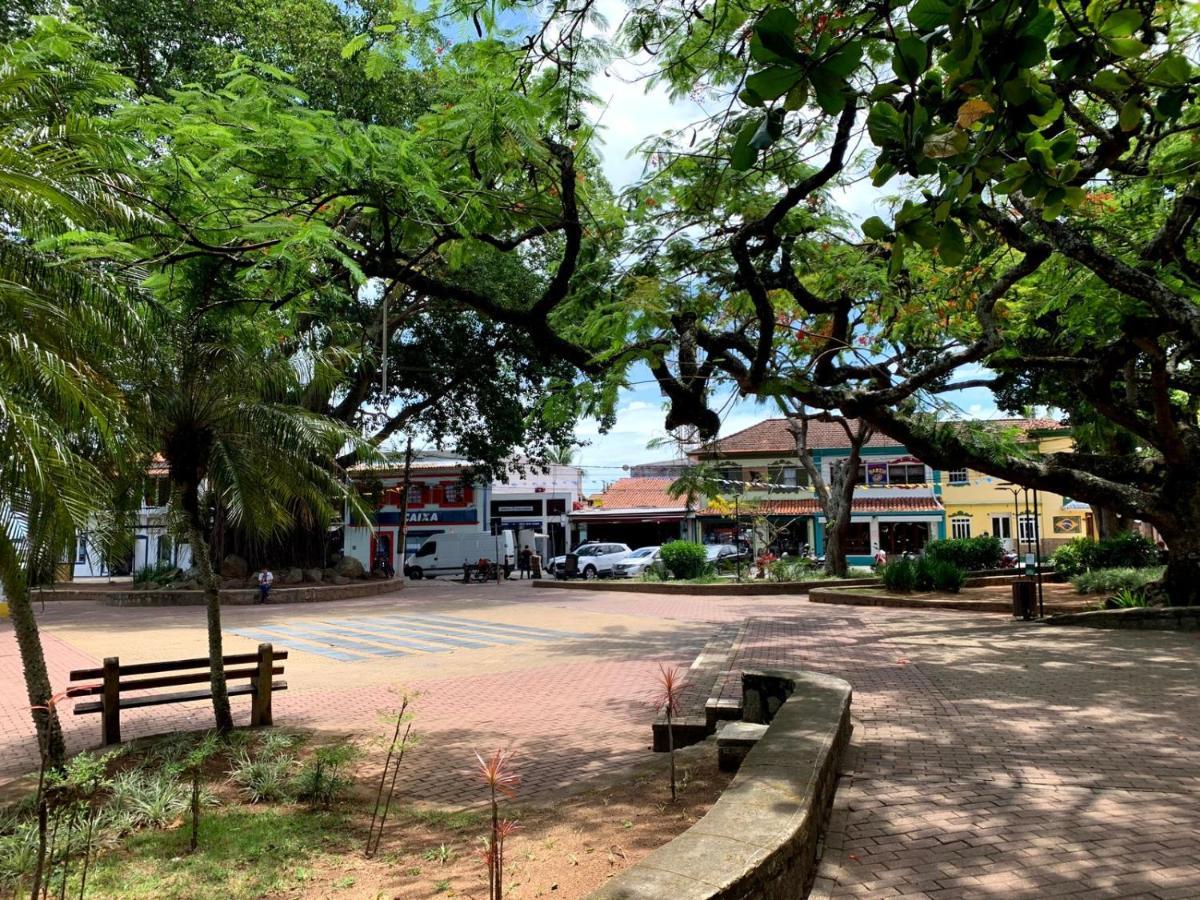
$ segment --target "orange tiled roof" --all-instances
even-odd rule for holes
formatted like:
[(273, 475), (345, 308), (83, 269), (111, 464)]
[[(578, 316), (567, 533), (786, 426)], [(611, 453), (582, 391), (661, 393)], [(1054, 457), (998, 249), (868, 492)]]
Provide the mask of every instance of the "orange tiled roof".
[[(771, 418), (708, 444), (694, 452), (699, 456), (725, 456), (741, 454), (753, 454), (774, 453), (790, 456), (795, 455), (795, 440), (790, 429), (788, 420), (784, 418)], [(837, 422), (810, 421), (808, 433), (808, 448), (813, 449), (825, 449), (848, 448), (849, 444), (844, 428)], [(877, 431), (865, 445), (870, 446), (897, 446), (897, 442)], [(851, 419), (851, 427), (855, 427), (855, 421)]]
[[(795, 455), (795, 441), (789, 426), (789, 419), (773, 417), (710, 443), (691, 454), (700, 457), (775, 454), (790, 456)], [(808, 427), (808, 449), (848, 449), (849, 443), (844, 430), (838, 422), (811, 421)], [(1023, 432), (1046, 430), (1065, 430), (1069, 427), (1054, 419), (1043, 418), (1006, 418), (982, 421), (1004, 427), (1017, 427)], [(877, 431), (865, 446), (900, 446), (897, 441)], [(852, 428), (856, 420), (850, 420)]]
[[(938, 498), (928, 495), (891, 498), (874, 498), (857, 496), (853, 499), (852, 508), (854, 513), (911, 512), (941, 512), (942, 506)], [(755, 513), (766, 513), (770, 515), (822, 515), (822, 510), (816, 499), (773, 500), (753, 501)], [(701, 510), (699, 515), (721, 515), (724, 513), (709, 509)]]
[(677, 508), (681, 510), (686, 508), (685, 498), (671, 498), (667, 491), (674, 479), (668, 478), (626, 477), (616, 481), (594, 500), (595, 507), (602, 509), (628, 509), (633, 508), (656, 509)]

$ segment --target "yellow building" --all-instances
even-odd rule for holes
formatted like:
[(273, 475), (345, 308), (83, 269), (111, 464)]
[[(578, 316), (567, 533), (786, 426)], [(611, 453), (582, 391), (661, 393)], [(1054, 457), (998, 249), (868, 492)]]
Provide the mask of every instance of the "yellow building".
[[(1026, 547), (1031, 540), (1038, 543), (1044, 555), (1078, 536), (1095, 536), (1090, 505), (1039, 490), (1037, 494), (1038, 508), (1034, 515), (1034, 494), (999, 478), (966, 468), (941, 471), (941, 498), (944, 505), (947, 537), (970, 537), (988, 534), (1000, 537), (1008, 548), (1013, 548), (1017, 539)], [(1023, 443), (1034, 444), (1040, 452), (1072, 451), (1073, 441), (1069, 428), (1050, 419), (1005, 419), (995, 421), (998, 427), (1012, 427), (1020, 430)]]

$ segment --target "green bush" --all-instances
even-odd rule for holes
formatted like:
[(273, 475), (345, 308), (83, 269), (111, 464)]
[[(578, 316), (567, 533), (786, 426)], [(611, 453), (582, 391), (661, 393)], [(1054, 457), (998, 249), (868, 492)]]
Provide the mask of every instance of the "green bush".
[(936, 560), (932, 562), (934, 590), (950, 593), (959, 593), (966, 580), (966, 574), (963, 569), (951, 562), (944, 560)]
[(908, 559), (900, 559), (880, 567), (878, 572), (887, 590), (900, 593), (907, 593), (913, 591), (916, 586), (917, 576), (917, 564)]
[(346, 770), (358, 755), (357, 747), (347, 744), (337, 744), (316, 749), (297, 775), (291, 788), (296, 798), (327, 809), (344, 798), (353, 784), (353, 779)]
[(1152, 543), (1140, 534), (1129, 532), (1099, 541), (1081, 537), (1058, 548), (1052, 556), (1056, 572), (1068, 577), (1090, 570), (1107, 569), (1134, 569), (1151, 567), (1158, 562), (1158, 551)]
[(149, 583), (165, 583), (171, 575), (177, 571), (177, 567), (167, 562), (161, 562), (153, 565), (142, 567), (134, 572), (132, 580), (134, 584)]
[(1128, 568), (1130, 567), (1087, 570), (1078, 574), (1070, 580), (1077, 593), (1084, 594), (1109, 593), (1114, 594), (1123, 590), (1140, 591), (1148, 585), (1162, 579), (1163, 567)]
[(925, 549), (925, 557), (938, 561), (951, 563), (962, 571), (976, 571), (993, 569), (999, 566), (1003, 553), (1003, 544), (999, 538), (992, 536), (976, 536), (978, 537), (941, 540), (930, 542)]
[(681, 540), (676, 540), (663, 545), (660, 551), (660, 559), (672, 577), (679, 579), (691, 579), (703, 575), (708, 567), (705, 547), (699, 543)]

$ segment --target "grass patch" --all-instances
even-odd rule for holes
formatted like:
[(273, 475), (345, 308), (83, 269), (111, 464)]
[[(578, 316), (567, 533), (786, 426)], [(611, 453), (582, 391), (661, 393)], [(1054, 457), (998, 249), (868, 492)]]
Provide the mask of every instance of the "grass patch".
[(1071, 582), (1078, 594), (1095, 594), (1102, 593), (1115, 594), (1122, 591), (1139, 592), (1147, 585), (1161, 580), (1165, 567), (1146, 567), (1144, 568), (1119, 568), (1097, 569), (1082, 572), (1072, 578)]
[(347, 816), (337, 812), (309, 811), (300, 814), (288, 809), (248, 809), (243, 807), (211, 810), (201, 818), (199, 850), (193, 854), (188, 853), (188, 829), (138, 832), (128, 837), (119, 849), (99, 856), (88, 882), (89, 897), (150, 898), (249, 897), (280, 891), (302, 884), (311, 877), (308, 864), (323, 854), (342, 854), (358, 844), (348, 835)]
[(431, 829), (451, 831), (456, 833), (482, 828), (488, 821), (488, 817), (482, 812), (469, 810), (451, 811), (444, 810), (407, 808), (402, 811), (401, 819), (407, 822), (421, 824)]

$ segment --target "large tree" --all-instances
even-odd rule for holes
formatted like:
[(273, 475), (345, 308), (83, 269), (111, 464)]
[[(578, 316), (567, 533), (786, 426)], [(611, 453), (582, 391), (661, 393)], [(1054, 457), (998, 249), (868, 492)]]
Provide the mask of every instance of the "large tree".
[(98, 516), (107, 511), (110, 479), (135, 448), (123, 426), (124, 409), (117, 383), (139, 325), (126, 285), (98, 266), (72, 261), (40, 245), (74, 228), (103, 228), (129, 222), (131, 211), (101, 179), (107, 135), (98, 117), (98, 100), (123, 88), (122, 79), (87, 56), (88, 35), (67, 23), (49, 19), (33, 24), (29, 36), (0, 46), (0, 583), (9, 607), (42, 751), (54, 765), (63, 762), (64, 748), (29, 589), (51, 576), (79, 529), (99, 524)]

